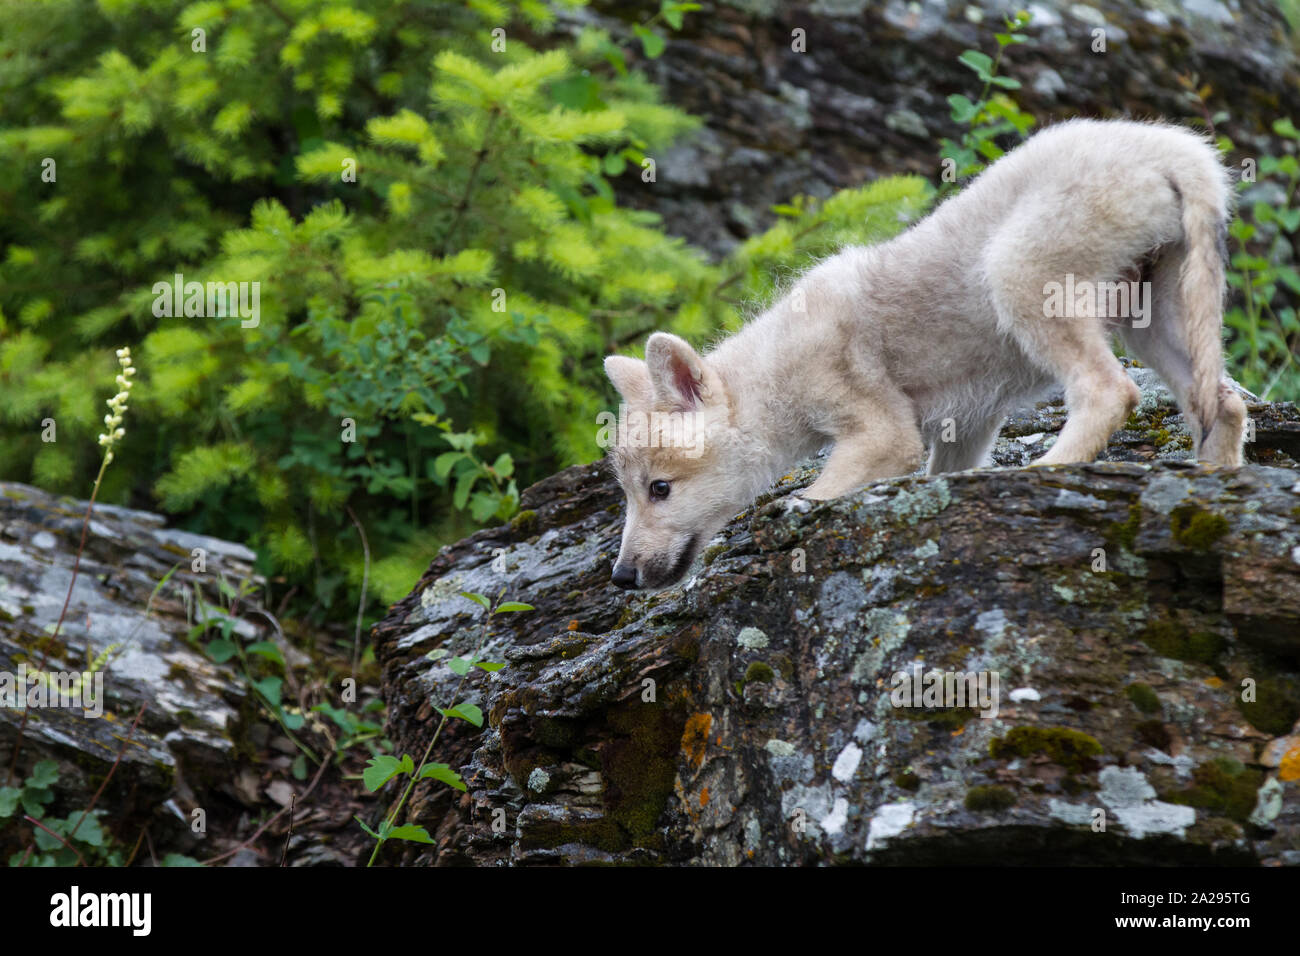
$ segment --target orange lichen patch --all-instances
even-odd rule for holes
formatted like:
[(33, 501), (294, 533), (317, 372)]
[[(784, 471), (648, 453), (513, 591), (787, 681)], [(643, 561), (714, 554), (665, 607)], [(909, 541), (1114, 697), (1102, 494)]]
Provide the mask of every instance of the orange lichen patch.
[(1279, 768), (1279, 778), (1283, 781), (1291, 781), (1300, 780), (1300, 745), (1293, 747), (1283, 755)]
[(701, 791), (699, 800), (701, 808), (707, 806), (709, 799), (709, 789), (706, 785)]
[(712, 716), (708, 713), (696, 713), (687, 719), (681, 739), (681, 747), (694, 769), (698, 769), (702, 765), (712, 723)]
[(952, 732), (950, 736), (955, 737), (962, 735), (964, 732), (965, 727), (963, 726)]
[(1205, 685), (1214, 689), (1220, 689), (1223, 685), (1223, 681), (1217, 677), (1211, 676), (1204, 680)]
[(567, 630), (571, 632), (579, 630), (579, 621), (576, 619), (571, 619), (567, 626)]

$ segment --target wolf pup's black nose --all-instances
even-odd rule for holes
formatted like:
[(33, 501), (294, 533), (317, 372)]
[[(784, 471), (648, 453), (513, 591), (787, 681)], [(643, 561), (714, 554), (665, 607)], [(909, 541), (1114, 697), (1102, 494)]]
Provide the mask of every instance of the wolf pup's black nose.
[(616, 565), (613, 570), (611, 578), (612, 583), (621, 588), (626, 589), (634, 589), (636, 586), (637, 573), (634, 567), (623, 565)]

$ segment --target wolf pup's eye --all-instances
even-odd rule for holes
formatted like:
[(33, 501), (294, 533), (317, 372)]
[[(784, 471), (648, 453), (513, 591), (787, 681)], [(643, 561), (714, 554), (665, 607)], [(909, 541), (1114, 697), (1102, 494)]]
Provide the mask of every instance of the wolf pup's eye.
[(670, 490), (670, 483), (664, 480), (657, 480), (650, 483), (649, 488), (649, 496), (652, 501), (662, 500), (668, 497)]

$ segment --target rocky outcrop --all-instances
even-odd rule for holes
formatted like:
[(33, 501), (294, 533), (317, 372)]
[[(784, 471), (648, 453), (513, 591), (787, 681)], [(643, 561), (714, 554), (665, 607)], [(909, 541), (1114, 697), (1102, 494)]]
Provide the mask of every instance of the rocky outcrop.
[[(1007, 4), (988, 0), (887, 0), (826, 0), (789, 4), (766, 0), (703, 2), (701, 10), (686, 15), (682, 31), (672, 33), (663, 57), (642, 64), (670, 101), (705, 120), (698, 135), (657, 158), (658, 180), (651, 188), (631, 173), (619, 182), (620, 200), (661, 213), (669, 230), (719, 254), (772, 223), (770, 207), (800, 193), (820, 197), (895, 172), (915, 172), (938, 182), (938, 140), (960, 133), (949, 117), (948, 95), (978, 93), (974, 75), (956, 60), (969, 47), (992, 53)], [(1023, 83), (1016, 100), (1042, 123), (1074, 116), (1160, 118), (1187, 123), (1201, 116), (1200, 106), (1188, 100), (1179, 76), (1210, 86), (1209, 111), (1231, 114), (1218, 124), (1249, 157), (1276, 153), (1287, 144), (1271, 134), (1271, 123), (1291, 112), (1300, 96), (1300, 63), (1292, 32), (1275, 0), (1240, 0), (1063, 2), (1039, 0), (1024, 5), (1033, 15), (1029, 43), (1012, 47), (1003, 72)], [(594, 10), (574, 13), (575, 26), (592, 20), (631, 39), (631, 25), (647, 19), (659, 6), (596, 1)]]
[[(919, 863), (1300, 863), (1300, 416), (1293, 405), (1250, 404), (1255, 431), (1246, 468), (1218, 470), (1188, 462), (1182, 418), (1143, 369), (1144, 402), (1098, 463), (1022, 470), (1061, 425), (1064, 409), (1051, 401), (1009, 423), (997, 445), (997, 469), (887, 481), (801, 513), (787, 499), (816, 469), (799, 468), (716, 538), (681, 587), (627, 595), (608, 584), (622, 519), (621, 495), (600, 464), (568, 469), (528, 489), (516, 520), (443, 549), (416, 588), (374, 631), (397, 752), (420, 754), (458, 679), (432, 649), (468, 655), (479, 633), (481, 612), (459, 592), (504, 593), (537, 609), (493, 619), (484, 655), (508, 666), (473, 678), (468, 696), (487, 716), (483, 730), (452, 720), (435, 757), (464, 773), (466, 794), (430, 783), (417, 788), (408, 817), (434, 834), (434, 845), (388, 844), (388, 861), (419, 864), (640, 863), (696, 864)], [(996, 701), (900, 700), (898, 674), (926, 677), (932, 671), (997, 682)]]
[[(188, 636), (197, 615), (194, 591), (214, 609), (223, 606), (218, 582), (224, 579), (232, 589), (263, 582), (252, 570), (255, 554), (241, 545), (166, 527), (162, 516), (103, 504), (95, 506), (68, 611), (56, 640), (49, 640), (66, 599), (87, 504), (16, 483), (0, 483), (0, 673), (15, 679), (45, 662), (45, 672), (96, 672), (103, 680), (103, 696), (90, 710), (102, 709), (102, 716), (87, 719), (85, 707), (43, 706), (24, 709), (0, 703), (0, 786), (5, 781), (20, 727), (23, 741), (16, 770), (20, 781), (38, 761), (53, 760), (59, 768), (54, 811), (83, 810), (121, 753), (121, 760), (100, 803), (117, 823), (148, 824), (156, 846), (185, 849), (194, 844), (189, 812), (198, 805), (214, 815), (227, 797), (257, 802), (257, 777), (253, 774), (250, 794), (234, 758), (248, 709), (247, 689), (229, 668), (215, 665)], [(12, 852), (24, 826), (0, 830), (0, 851)], [(233, 627), (247, 638), (259, 633), (248, 620), (238, 619)], [(140, 723), (128, 737), (128, 729), (144, 703)], [(192, 570), (201, 556), (202, 573)], [(166, 588), (157, 586), (171, 572)]]

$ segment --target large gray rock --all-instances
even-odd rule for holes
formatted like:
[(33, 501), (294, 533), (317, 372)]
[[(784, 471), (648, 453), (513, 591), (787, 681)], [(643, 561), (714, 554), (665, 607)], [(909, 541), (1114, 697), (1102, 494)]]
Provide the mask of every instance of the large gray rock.
[[(1256, 434), (1246, 468), (1218, 470), (1188, 462), (1182, 418), (1143, 369), (1132, 370), (1144, 387), (1144, 403), (1097, 464), (1039, 469), (1005, 468), (887, 481), (802, 513), (787, 507), (787, 495), (815, 472), (799, 468), (718, 536), (681, 587), (627, 595), (608, 584), (622, 520), (621, 494), (600, 464), (571, 468), (530, 488), (516, 520), (443, 549), (416, 588), (374, 631), (398, 749), (419, 755), (458, 678), (430, 650), (469, 654), (480, 628), (480, 611), (456, 592), (504, 593), (537, 609), (493, 621), (485, 654), (509, 665), (493, 675), (476, 672), (468, 696), (488, 715), (484, 730), (451, 720), (435, 757), (464, 772), (468, 794), (429, 783), (417, 789), (408, 818), (436, 836), (434, 846), (389, 843), (388, 860), (410, 864), (940, 862), (1165, 864), (1179, 862), (1300, 864), (1300, 416), (1293, 405), (1250, 404)], [(893, 706), (894, 675), (914, 668), (999, 675), (998, 712)], [(1051, 401), (1007, 424), (995, 455), (1002, 465), (1018, 465), (1051, 441), (1064, 415)]]
[[(242, 545), (168, 528), (160, 515), (102, 504), (95, 506), (68, 611), (57, 640), (47, 640), (61, 614), (78, 548), (86, 502), (57, 496), (23, 484), (0, 483), (0, 672), (17, 675), (21, 667), (37, 668), (46, 649), (46, 671), (81, 672), (105, 652), (112, 650), (101, 669), (104, 683), (103, 717), (88, 719), (79, 708), (51, 707), (31, 708), (24, 728), (22, 710), (0, 707), (0, 786), (4, 783), (20, 727), (23, 738), (17, 770), (20, 778), (39, 760), (54, 760), (60, 767), (55, 810), (84, 809), (121, 751), (123, 759), (99, 805), (111, 811), (113, 820), (150, 821), (152, 839), (163, 848), (190, 836), (188, 811), (197, 805), (212, 810), (214, 790), (240, 800), (235, 755), (251, 702), (232, 668), (214, 665), (187, 636), (196, 615), (195, 590), (213, 607), (221, 606), (218, 582), (223, 576), (234, 590), (242, 583), (265, 584), (252, 568), (256, 556)], [(0, 839), (0, 851), (12, 851), (20, 829), (7, 828)], [(146, 705), (139, 725), (126, 746), (127, 731), (142, 703)], [(247, 637), (256, 632), (248, 619), (239, 619), (234, 628)], [(193, 573), (194, 551), (202, 548), (205, 571)], [(155, 593), (155, 587), (175, 567), (167, 586)]]

